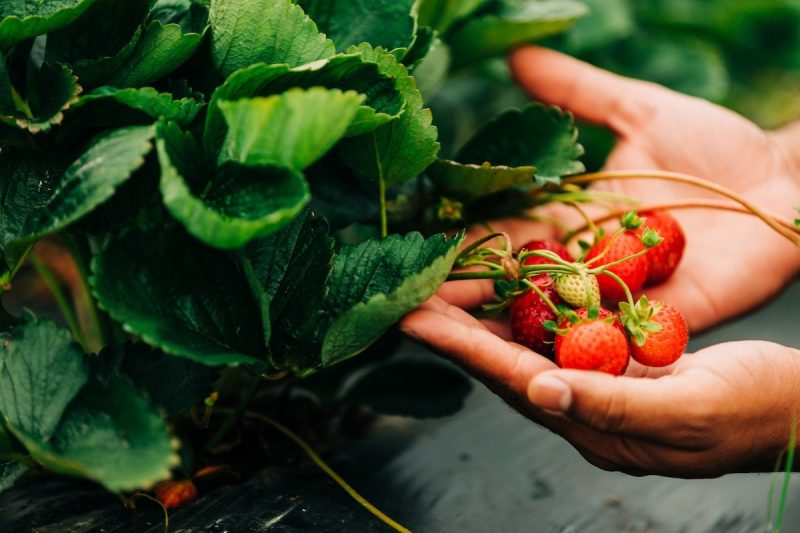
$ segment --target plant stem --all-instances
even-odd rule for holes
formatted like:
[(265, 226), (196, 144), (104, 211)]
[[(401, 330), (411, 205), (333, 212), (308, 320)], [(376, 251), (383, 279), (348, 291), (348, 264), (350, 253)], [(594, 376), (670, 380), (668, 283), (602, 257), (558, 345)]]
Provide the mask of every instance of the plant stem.
[(635, 308), (635, 302), (631, 292), (627, 285), (619, 276), (609, 270), (601, 270), (598, 274), (610, 276), (623, 288), (628, 302), (632, 308)]
[(707, 180), (684, 174), (662, 171), (618, 171), (616, 172), (602, 172), (586, 174), (564, 179), (564, 184), (581, 184), (602, 181), (633, 179), (650, 179), (676, 182), (696, 186), (728, 198), (735, 201), (760, 218), (773, 229), (796, 245), (800, 247), (800, 235), (785, 228), (768, 213), (737, 193), (727, 188)]
[(88, 347), (73, 307), (69, 299), (63, 290), (61, 285), (56, 277), (53, 273), (41, 260), (35, 252), (31, 254), (29, 259), (31, 264), (54, 297), (55, 301), (76, 341), (87, 351)]
[(111, 341), (112, 326), (110, 318), (98, 308), (97, 303), (91, 292), (89, 283), (90, 269), (92, 254), (88, 241), (68, 234), (62, 234), (63, 239), (75, 262), (80, 278), (84, 294), (86, 298), (89, 318), (93, 329), (98, 335), (98, 343), (102, 346), (106, 345)]
[(534, 283), (527, 279), (523, 279), (523, 283), (536, 293), (546, 304), (550, 309), (557, 316), (561, 314), (558, 309), (549, 297)]
[(388, 235), (388, 218), (386, 194), (387, 194), (387, 185), (385, 180), (383, 166), (378, 153), (377, 140), (374, 131), (372, 135), (375, 152), (378, 174), (380, 208), (381, 226), (381, 237), (385, 239)]
[[(685, 209), (713, 209), (755, 216), (751, 211), (743, 207), (725, 202), (700, 199), (677, 202), (673, 202), (636, 207), (639, 212), (654, 211), (663, 211)], [(594, 219), (592, 220), (592, 224), (597, 225), (619, 218), (631, 209), (621, 209)], [(799, 234), (800, 234), (800, 229), (790, 220), (770, 212), (771, 216), (783, 226)], [(583, 226), (569, 231), (564, 237), (563, 242), (568, 243), (579, 234), (591, 229), (588, 223)]]
[[(410, 530), (406, 528), (389, 517), (368, 501), (362, 496), (327, 464), (308, 443), (288, 428), (272, 418), (257, 412), (248, 411), (243, 414), (247, 417), (258, 420), (270, 426), (288, 438), (304, 451), (311, 460), (352, 498), (388, 526), (399, 533), (410, 533)], [(230, 412), (230, 410), (219, 410), (220, 413), (226, 412)]]
[(491, 271), (461, 272), (450, 273), (446, 281), (480, 280), (483, 279), (505, 279), (505, 271), (493, 270)]
[(242, 396), (239, 403), (235, 409), (229, 410), (217, 409), (217, 412), (221, 413), (225, 411), (229, 413), (218, 430), (211, 438), (206, 445), (206, 450), (211, 450), (218, 446), (227, 435), (232, 428), (241, 418), (260, 389), (262, 384), (261, 378), (256, 376), (249, 388)]

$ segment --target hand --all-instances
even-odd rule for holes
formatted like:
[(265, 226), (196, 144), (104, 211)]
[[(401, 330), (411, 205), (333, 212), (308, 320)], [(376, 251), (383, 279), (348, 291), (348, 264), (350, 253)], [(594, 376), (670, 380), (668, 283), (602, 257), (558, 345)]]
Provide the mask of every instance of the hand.
[(620, 471), (635, 475), (655, 474), (678, 477), (709, 477), (731, 472), (770, 471), (779, 452), (788, 444), (793, 415), (800, 405), (800, 351), (765, 342), (742, 342), (718, 345), (684, 357), (672, 367), (653, 370), (633, 364), (627, 377), (614, 377), (600, 373), (558, 369), (552, 362), (519, 345), (503, 341), (468, 313), (435, 297), (418, 310), (407, 316), (401, 324), (402, 330), (468, 369), (520, 412), (564, 437), (589, 461), (602, 469)]
[[(787, 217), (793, 217), (793, 206), (800, 202), (800, 128), (774, 134), (764, 132), (746, 119), (711, 103), (676, 93), (660, 86), (616, 76), (556, 52), (534, 47), (523, 47), (510, 56), (511, 68), (522, 87), (541, 101), (568, 109), (580, 119), (605, 126), (616, 132), (619, 141), (607, 164), (607, 170), (635, 169), (662, 170), (686, 173), (713, 181), (734, 190), (764, 208)], [(693, 331), (706, 328), (748, 310), (775, 294), (800, 271), (800, 251), (756, 218), (711, 210), (681, 210), (673, 212), (687, 234), (687, 247), (681, 267), (666, 284), (646, 290), (649, 297), (669, 302), (682, 312)], [(649, 180), (603, 182), (594, 186), (633, 197), (646, 204), (707, 197), (712, 194), (685, 185)], [(445, 287), (440, 295), (450, 302), (463, 307), (475, 307), (492, 297), (491, 283), (461, 282)], [(528, 239), (547, 236), (547, 231), (539, 225), (513, 220), (492, 225), (510, 233), (515, 242), (522, 244)]]

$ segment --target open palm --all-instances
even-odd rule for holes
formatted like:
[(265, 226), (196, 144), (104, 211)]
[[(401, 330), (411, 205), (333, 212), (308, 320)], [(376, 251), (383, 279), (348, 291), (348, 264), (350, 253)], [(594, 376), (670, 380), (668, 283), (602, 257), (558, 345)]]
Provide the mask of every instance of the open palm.
[[(742, 117), (703, 100), (682, 95), (653, 84), (619, 77), (558, 53), (535, 47), (525, 47), (513, 53), (510, 64), (518, 82), (537, 99), (573, 112), (580, 119), (608, 127), (618, 135), (618, 144), (608, 160), (606, 170), (661, 170), (684, 173), (716, 182), (740, 193), (761, 207), (789, 218), (800, 197), (800, 170), (783, 136), (766, 133)], [(674, 211), (688, 237), (683, 264), (665, 285), (648, 289), (649, 296), (669, 302), (683, 312), (692, 330), (703, 329), (752, 308), (779, 291), (800, 270), (800, 251), (757, 219), (743, 215), (703, 209)], [(593, 188), (617, 192), (637, 199), (646, 205), (713, 197), (713, 193), (681, 184), (649, 180), (627, 180), (597, 183)], [(459, 282), (457, 286), (446, 287), (441, 294), (446, 300), (463, 307), (471, 307), (492, 296), (488, 283)], [(494, 226), (510, 233), (515, 242), (548, 235), (548, 228), (515, 219), (497, 222)]]

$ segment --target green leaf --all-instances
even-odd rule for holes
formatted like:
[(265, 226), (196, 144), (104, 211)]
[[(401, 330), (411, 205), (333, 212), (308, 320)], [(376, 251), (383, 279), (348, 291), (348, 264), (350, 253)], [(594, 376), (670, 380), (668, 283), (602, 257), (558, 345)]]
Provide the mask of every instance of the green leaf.
[(448, 160), (438, 160), (432, 164), (426, 172), (437, 186), (437, 191), (443, 195), (470, 201), (505, 190), (520, 186), (529, 185), (533, 182), (536, 170), (533, 166), (510, 167), (506, 166), (485, 164), (480, 165), (472, 164), (464, 164)]
[(450, 48), (435, 34), (426, 55), (418, 60), (413, 66), (413, 74), (420, 92), (426, 101), (432, 99), (438, 92), (446, 80), (448, 75), (451, 63), (451, 55)]
[(77, 20), (67, 27), (47, 35), (46, 58), (50, 61), (61, 62), (71, 64), (83, 87), (93, 87), (105, 84), (117, 69), (121, 67), (134, 51), (142, 32), (142, 27), (155, 0), (96, 0), (91, 7)]
[(322, 361), (326, 367), (360, 353), (403, 316), (432, 296), (446, 279), (457, 255), (463, 236), (449, 239), (442, 235), (434, 236), (426, 240), (418, 232), (404, 236), (391, 236), (381, 241), (370, 240), (353, 247), (345, 247), (335, 259), (328, 285), (330, 289), (325, 307), (332, 323), (325, 334), (322, 350)]
[(95, 2), (95, 0), (49, 0), (34, 2), (23, 0), (6, 0), (0, 3), (0, 51), (7, 51), (14, 45), (30, 38), (52, 32), (70, 24)]
[(315, 216), (310, 210), (306, 210), (281, 231), (267, 238), (252, 242), (245, 251), (259, 282), (270, 300), (271, 333), (270, 348), (270, 362), (275, 369), (290, 369), (298, 375), (320, 366), (319, 347), (314, 336), (314, 331), (321, 319), (321, 312), (326, 291), (325, 285), (332, 264), (334, 240), (329, 236), (327, 221)]
[(351, 91), (343, 92), (333, 89), (313, 88), (308, 90), (292, 89), (282, 94), (264, 98), (245, 99), (234, 102), (220, 102), (219, 106), (228, 126), (227, 137), (220, 156), (220, 161), (231, 160), (250, 165), (276, 165), (301, 170), (309, 166), (330, 150), (339, 139), (343, 137), (365, 97)]
[(466, 398), (472, 390), (471, 381), (463, 373), (452, 366), (433, 361), (417, 360), (401, 360), (379, 364), (362, 373), (341, 392), (341, 400), (368, 407), (379, 414), (420, 418), (443, 417), (457, 413), (463, 406)]
[[(160, 93), (152, 87), (130, 88), (100, 87), (80, 97), (70, 110), (70, 112), (76, 112), (97, 103), (116, 103), (133, 110), (139, 111), (153, 119), (161, 118), (167, 121), (173, 121), (183, 125), (189, 124), (195, 119), (202, 109), (202, 103), (188, 97), (176, 99), (170, 93)], [(100, 112), (107, 114), (114, 114), (113, 110), (103, 108)], [(79, 114), (78, 116), (82, 121), (86, 120), (84, 116)]]
[(490, 2), (490, 0), (421, 0), (419, 8), (419, 22), (420, 26), (429, 26), (441, 33), (446, 32), (456, 22), (465, 18)]
[(288, 65), (278, 65), (256, 64), (233, 73), (213, 94), (206, 120), (204, 144), (209, 154), (217, 154), (228, 130), (218, 106), (219, 101), (275, 95), (294, 87), (307, 88), (318, 86), (357, 92), (367, 97), (348, 128), (347, 135), (361, 135), (398, 117), (404, 107), (404, 100), (396, 88), (394, 79), (381, 73), (377, 65), (358, 54), (336, 56), (332, 58), (293, 68)]
[(344, 51), (350, 46), (366, 42), (375, 47), (380, 47), (390, 50), (410, 47), (416, 31), (416, 21), (412, 11), (416, 0), (374, 0), (365, 2), (346, 0), (299, 0), (298, 3), (325, 34), (335, 43), (337, 50)]
[(77, 101), (82, 89), (77, 83), (77, 79), (66, 65), (45, 63), (33, 77), (28, 85), (24, 100), (17, 106), (9, 108), (7, 102), (0, 101), (0, 118), (9, 123), (33, 133), (46, 132), (56, 125), (61, 123), (64, 117), (64, 111)]
[(47, 469), (58, 473), (80, 477), (96, 481), (112, 492), (130, 491), (149, 488), (157, 482), (169, 478), (171, 469), (180, 462), (174, 450), (175, 445), (161, 416), (127, 378), (116, 376), (102, 382), (93, 380), (79, 395), (66, 412), (51, 443), (28, 439), (23, 441), (34, 459)]
[(177, 68), (188, 60), (198, 49), (205, 35), (207, 26), (191, 32), (184, 32), (178, 24), (170, 24), (164, 25), (161, 21), (153, 20), (145, 29), (132, 54), (113, 75), (107, 83), (119, 87), (142, 87), (157, 81)]
[(97, 372), (105, 381), (117, 375), (127, 376), (137, 388), (146, 394), (151, 403), (161, 409), (169, 416), (175, 415), (187, 411), (198, 402), (207, 397), (211, 392), (211, 384), (219, 378), (219, 373), (216, 369), (197, 364), (189, 360), (168, 355), (161, 351), (140, 343), (127, 343), (106, 347), (96, 359)]
[(154, 126), (140, 126), (111, 131), (104, 134), (93, 143), (85, 153), (68, 168), (51, 196), (35, 218), (31, 218), (25, 228), (24, 239), (28, 241), (62, 230), (91, 212), (98, 206), (109, 200), (117, 189), (125, 183), (144, 163), (146, 157), (153, 148), (152, 141), (155, 131)]
[(67, 330), (61, 329), (49, 320), (38, 320), (32, 315), (27, 315), (23, 323), (2, 336), (2, 350), (0, 354), (0, 409), (5, 423), (17, 438), (47, 441), (52, 437), (65, 409), (87, 380), (87, 370), (84, 363), (84, 355)]
[(440, 149), (437, 139), (438, 133), (436, 127), (432, 125), (432, 116), (430, 110), (423, 108), (423, 99), (417, 88), (413, 77), (408, 74), (406, 67), (399, 63), (393, 55), (380, 48), (374, 49), (367, 43), (347, 51), (361, 53), (364, 58), (377, 63), (382, 72), (397, 79), (397, 86), (405, 100), (405, 108), (400, 118), (365, 135), (345, 139), (340, 143), (339, 152), (344, 161), (358, 173), (377, 182), (381, 179), (389, 186), (398, 184), (422, 173), (435, 159)]
[(100, 305), (129, 332), (140, 337), (148, 344), (169, 353), (211, 366), (247, 364), (263, 365), (266, 350), (261, 324), (261, 312), (251, 290), (238, 267), (226, 253), (211, 249), (192, 239), (177, 227), (159, 227), (146, 230), (133, 230), (110, 241), (93, 261), (91, 285)]
[(211, 0), (210, 21), (212, 31), (211, 52), (214, 63), (219, 73), (226, 77), (237, 70), (259, 62), (297, 66), (333, 56), (335, 52), (335, 45), (322, 34), (312, 20), (306, 16), (302, 9), (290, 0)]
[(535, 2), (523, 0), (506, 0), (499, 3), (495, 13), (473, 18), (447, 36), (447, 40), (453, 51), (454, 68), (460, 67), (492, 57), (502, 55), (521, 44), (535, 41), (562, 32), (588, 12), (583, 4), (573, 0), (544, 0)]
[(531, 103), (521, 110), (510, 110), (489, 122), (476, 133), (456, 155), (456, 160), (465, 164), (482, 165), (487, 162), (496, 165), (503, 165), (511, 167), (535, 167), (536, 181), (540, 184), (552, 181), (558, 181), (561, 177), (583, 172), (584, 168), (578, 159), (584, 152), (582, 147), (577, 141), (578, 131), (570, 114), (555, 107), (548, 107), (538, 103)]
[(190, 233), (210, 246), (223, 249), (239, 248), (256, 238), (271, 234), (290, 221), (309, 201), (308, 185), (300, 172), (283, 167), (265, 166), (246, 166), (229, 160), (217, 168), (211, 181), (191, 180), (198, 174), (193, 169), (194, 163), (201, 159), (201, 151), (192, 137), (183, 134), (174, 124), (159, 128), (158, 151), (162, 169), (160, 186), (164, 204), (173, 216), (184, 225)]
[(43, 154), (29, 150), (5, 148), (0, 152), (0, 195), (3, 199), (0, 209), (0, 250), (4, 256), (6, 269), (1, 279), (4, 284), (9, 282), (9, 273), (16, 269), (24, 254), (24, 248), (9, 246), (26, 235), (26, 229), (38, 215), (51, 196), (66, 165), (59, 161), (60, 153)]
[(629, 0), (581, 0), (589, 9), (588, 15), (578, 20), (575, 24), (564, 36), (566, 49), (573, 54), (587, 52), (607, 46), (615, 42), (628, 37), (633, 33), (636, 27), (636, 22), (633, 2)]
[(15, 482), (26, 473), (29, 469), (28, 465), (18, 462), (11, 461), (7, 462), (0, 462), (0, 493), (1, 493), (13, 487)]

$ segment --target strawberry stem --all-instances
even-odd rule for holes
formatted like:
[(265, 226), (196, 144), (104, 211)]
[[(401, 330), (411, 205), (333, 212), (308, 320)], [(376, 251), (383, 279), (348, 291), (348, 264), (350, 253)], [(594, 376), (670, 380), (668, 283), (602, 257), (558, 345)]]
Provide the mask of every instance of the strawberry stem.
[(614, 172), (605, 172), (591, 173), (564, 179), (563, 184), (581, 184), (604, 181), (631, 179), (650, 179), (676, 182), (696, 186), (728, 198), (738, 203), (758, 217), (777, 232), (799, 247), (800, 247), (800, 235), (784, 227), (768, 213), (737, 193), (727, 188), (707, 180), (684, 174), (664, 171), (618, 171)]
[(599, 269), (598, 274), (602, 275), (606, 275), (612, 277), (623, 289), (625, 293), (628, 304), (633, 308), (635, 308), (635, 302), (632, 294), (627, 284), (616, 274), (610, 271), (603, 269)]
[(549, 297), (534, 283), (527, 279), (523, 279), (522, 283), (524, 284), (536, 293), (546, 304), (554, 313), (557, 317), (561, 313)]
[[(702, 199), (693, 199), (680, 202), (673, 202), (636, 207), (639, 212), (658, 211), (666, 211), (686, 209), (712, 209), (755, 216), (751, 211), (743, 207), (722, 201), (717, 201)], [(621, 209), (591, 220), (594, 225), (599, 225), (618, 218), (628, 212), (628, 209)], [(770, 212), (770, 215), (783, 226), (799, 234), (800, 234), (800, 229), (790, 220)], [(579, 234), (591, 229), (589, 225), (587, 224), (583, 226), (567, 232), (562, 240), (563, 243), (569, 243)]]

